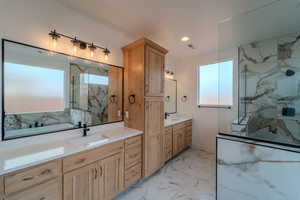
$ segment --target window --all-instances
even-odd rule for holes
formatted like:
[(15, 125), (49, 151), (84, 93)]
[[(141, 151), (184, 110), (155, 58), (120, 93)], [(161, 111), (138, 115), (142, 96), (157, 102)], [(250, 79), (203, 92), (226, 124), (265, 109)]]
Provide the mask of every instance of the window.
[(109, 86), (108, 85), (109, 83), (108, 76), (103, 76), (99, 75), (89, 74), (85, 73), (84, 76), (84, 80), (85, 84), (103, 85)]
[(59, 111), (63, 111), (65, 107), (64, 96), (64, 77), (65, 75), (64, 70), (53, 69), (49, 68), (32, 66), (5, 62), (5, 110), (6, 114), (27, 113), (40, 112)]
[(232, 106), (233, 98), (233, 62), (231, 59), (230, 61), (222, 62), (198, 67), (198, 105), (202, 106), (215, 107), (225, 107)]

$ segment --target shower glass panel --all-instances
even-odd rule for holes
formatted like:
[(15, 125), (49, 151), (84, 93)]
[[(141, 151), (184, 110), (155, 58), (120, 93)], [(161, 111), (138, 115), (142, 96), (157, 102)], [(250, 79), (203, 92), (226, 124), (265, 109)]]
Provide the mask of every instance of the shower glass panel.
[[(223, 21), (218, 26), (218, 60), (233, 58), (235, 63), (234, 77), (237, 87), (234, 91), (234, 105), (231, 111), (218, 111), (220, 128), (219, 132), (230, 131), (229, 123), (225, 123), (226, 129), (223, 125), (226, 120), (230, 119), (235, 124), (243, 125), (240, 131), (244, 136), (263, 140), (291, 145), (300, 145), (300, 29), (298, 23), (300, 19), (299, 8), (299, 1), (291, 0), (285, 1), (273, 1), (268, 3), (264, 3), (258, 8), (249, 8), (249, 11)], [(287, 15), (281, 13), (288, 13)]]

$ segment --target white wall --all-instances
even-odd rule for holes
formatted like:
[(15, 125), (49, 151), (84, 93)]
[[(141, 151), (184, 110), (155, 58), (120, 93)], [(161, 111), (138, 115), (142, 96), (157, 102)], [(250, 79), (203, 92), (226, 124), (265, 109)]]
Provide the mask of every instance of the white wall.
[[(238, 84), (237, 77), (237, 49), (232, 49), (219, 53), (212, 53), (204, 55), (200, 55), (187, 58), (180, 60), (176, 66), (176, 78), (178, 81), (178, 114), (192, 114), (193, 118), (193, 148), (200, 148), (206, 150), (210, 152), (215, 152), (215, 138), (218, 133), (224, 131), (230, 131), (230, 124), (233, 119), (237, 118), (237, 107), (238, 109), (237, 100), (237, 89)], [(229, 59), (234, 59), (234, 104), (231, 110), (219, 108), (198, 108), (197, 101), (197, 66), (210, 64), (218, 62), (218, 60), (226, 60)], [(181, 97), (185, 95), (189, 98), (185, 103), (181, 102)]]
[[(70, 9), (64, 7), (54, 0), (28, 0), (24, 1), (14, 0), (0, 0), (0, 25), (1, 29), (0, 33), (0, 37), (34, 45), (40, 47), (49, 48), (49, 39), (48, 34), (51, 29), (55, 29), (60, 32), (70, 35), (76, 36), (84, 40), (93, 42), (96, 44), (106, 46), (110, 49), (112, 53), (107, 63), (118, 65), (123, 65), (121, 47), (129, 43), (135, 39), (116, 31), (109, 27), (98, 23), (92, 19), (84, 16)], [(71, 49), (72, 45), (68, 42), (65, 46), (58, 47), (57, 51), (62, 51), (66, 53)]]

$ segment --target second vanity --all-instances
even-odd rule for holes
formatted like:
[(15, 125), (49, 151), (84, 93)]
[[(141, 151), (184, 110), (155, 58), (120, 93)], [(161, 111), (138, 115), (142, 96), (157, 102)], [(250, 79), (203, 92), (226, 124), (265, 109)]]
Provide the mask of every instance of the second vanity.
[[(17, 140), (2, 142), (0, 149), (0, 194), (1, 200), (74, 200), (93, 199), (97, 200), (102, 199), (107, 200), (111, 199), (126, 188), (142, 179), (142, 159), (143, 132), (137, 130), (124, 127), (123, 123), (118, 123), (111, 125), (104, 125), (103, 128), (92, 130), (87, 137), (82, 137), (80, 133), (75, 134), (71, 131), (64, 133), (61, 139), (57, 139), (60, 133), (35, 137), (33, 141), (31, 137)], [(164, 155), (161, 156), (164, 162), (170, 159), (186, 148), (191, 145), (192, 135), (192, 123), (191, 118), (181, 118), (179, 119), (170, 119), (165, 121), (164, 144)]]
[(175, 117), (167, 119), (164, 124), (165, 128), (164, 135), (164, 161), (170, 160), (172, 158), (185, 149), (192, 145), (192, 118), (188, 116), (178, 116), (180, 117)]

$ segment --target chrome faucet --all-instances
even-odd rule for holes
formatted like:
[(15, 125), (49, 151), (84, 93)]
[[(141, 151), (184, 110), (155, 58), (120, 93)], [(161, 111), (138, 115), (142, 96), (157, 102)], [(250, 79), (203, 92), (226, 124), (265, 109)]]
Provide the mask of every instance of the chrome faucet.
[(87, 129), (87, 124), (85, 124), (87, 123), (83, 124), (83, 130), (82, 128), (83, 132), (83, 137), (87, 136), (87, 132), (91, 130), (88, 128)]

